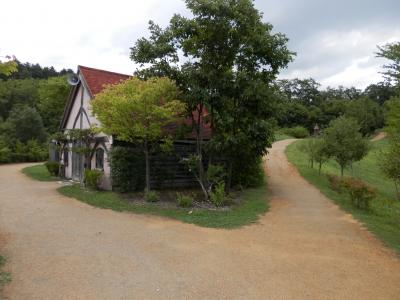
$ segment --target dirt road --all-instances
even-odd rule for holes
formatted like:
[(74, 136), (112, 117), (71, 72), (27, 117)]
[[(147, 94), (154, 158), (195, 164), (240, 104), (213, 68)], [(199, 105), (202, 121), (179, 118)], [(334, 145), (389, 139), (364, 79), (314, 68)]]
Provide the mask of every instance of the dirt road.
[(121, 213), (95, 208), (60, 195), (56, 191), (57, 183), (41, 183), (28, 179), (19, 171), (24, 165), (0, 166), (0, 229), (6, 238), (6, 244), (0, 251), (9, 258), (8, 267), (12, 273), (13, 281), (5, 290), (5, 296), (10, 299), (237, 299), (400, 299), (400, 261), (348, 215), (341, 211), (299, 176), (297, 172), (287, 161), (283, 152), (289, 141), (275, 143), (268, 160), (269, 185), (272, 195), (270, 212), (260, 218), (260, 223), (237, 230), (212, 230), (157, 217)]

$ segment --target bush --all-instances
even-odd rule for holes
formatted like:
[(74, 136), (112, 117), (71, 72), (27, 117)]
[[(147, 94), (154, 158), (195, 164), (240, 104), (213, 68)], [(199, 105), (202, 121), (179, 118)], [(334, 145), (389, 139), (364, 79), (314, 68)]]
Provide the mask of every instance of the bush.
[(339, 176), (331, 174), (327, 174), (326, 176), (327, 176), (330, 186), (331, 189), (339, 193), (345, 192), (344, 191), (345, 187), (344, 185), (343, 178), (342, 178)]
[(157, 192), (153, 191), (147, 191), (145, 194), (145, 200), (148, 202), (157, 202), (159, 200), (159, 196)]
[(327, 175), (330, 185), (331, 189), (339, 193), (341, 193), (345, 191), (349, 194), (352, 205), (359, 209), (369, 210), (371, 201), (376, 197), (376, 189), (368, 185), (359, 179), (355, 178), (349, 177), (342, 178), (338, 176), (329, 174), (331, 175)]
[(12, 152), (10, 148), (6, 146), (2, 147), (0, 147), (0, 163), (8, 163), (12, 161)]
[(144, 156), (143, 152), (136, 148), (130, 147), (124, 147), (118, 146), (112, 148), (110, 161), (111, 165), (111, 175), (113, 186), (113, 190), (120, 192), (124, 192), (139, 191), (143, 190), (145, 186), (145, 173)]
[(176, 199), (178, 206), (186, 208), (194, 206), (193, 205), (193, 198), (191, 196), (182, 194), (181, 193), (177, 193), (176, 195)]
[(47, 161), (45, 164), (46, 167), (49, 172), (52, 176), (59, 176), (59, 168), (60, 164), (58, 162), (54, 161)]
[(349, 194), (352, 203), (356, 208), (361, 209), (369, 210), (370, 206), (370, 202), (376, 197), (376, 189), (368, 185), (362, 181), (358, 179), (349, 177), (342, 180), (343, 181), (343, 185)]
[(263, 185), (265, 181), (265, 176), (262, 159), (261, 157), (254, 157), (251, 159), (246, 160), (246, 163), (243, 163), (243, 161), (238, 162), (234, 162), (232, 173), (232, 185), (243, 188), (253, 187), (257, 187)]
[(86, 187), (93, 189), (98, 190), (100, 186), (100, 180), (103, 174), (103, 172), (99, 170), (94, 170), (86, 169), (85, 172), (85, 183)]
[(226, 198), (225, 195), (225, 183), (223, 182), (219, 182), (215, 187), (214, 191), (211, 191), (210, 193), (210, 197), (211, 201), (216, 207), (220, 207), (224, 205), (225, 203)]
[(286, 134), (295, 138), (305, 138), (309, 136), (309, 131), (305, 128), (301, 126), (295, 126), (297, 127), (288, 128), (284, 128), (282, 131)]

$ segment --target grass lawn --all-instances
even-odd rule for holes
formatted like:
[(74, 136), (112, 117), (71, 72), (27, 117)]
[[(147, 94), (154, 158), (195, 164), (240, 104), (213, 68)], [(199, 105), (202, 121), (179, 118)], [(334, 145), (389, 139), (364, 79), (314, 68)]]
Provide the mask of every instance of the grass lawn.
[[(6, 259), (4, 257), (0, 256), (0, 293), (5, 284), (6, 286), (6, 284), (11, 281), (11, 277), (10, 273), (6, 272), (4, 272), (1, 270), (4, 265), (5, 265)], [(0, 298), (1, 300), (1, 296), (0, 294)]]
[[(220, 228), (236, 228), (256, 222), (260, 214), (264, 214), (268, 210), (267, 191), (266, 185), (257, 188), (247, 189), (239, 194), (241, 201), (239, 205), (233, 205), (229, 210), (216, 210), (216, 211), (204, 209), (164, 208), (151, 203), (143, 205), (130, 202), (120, 194), (114, 192), (100, 191), (94, 191), (83, 189), (78, 185), (64, 186), (58, 189), (60, 193), (66, 196), (74, 198), (93, 206), (117, 211), (121, 211), (143, 214), (152, 214), (171, 218), (205, 227)], [(22, 170), (23, 173), (31, 177), (40, 181), (54, 181), (59, 179), (51, 176), (44, 165), (36, 165), (38, 166), (28, 167)]]
[(285, 140), (286, 139), (290, 139), (294, 138), (286, 134), (281, 131), (277, 131), (278, 132), (275, 132), (274, 139), (275, 143), (277, 141)]
[(220, 228), (236, 228), (256, 222), (260, 214), (264, 213), (268, 210), (267, 193), (266, 186), (246, 190), (240, 193), (241, 201), (240, 205), (235, 205), (227, 210), (215, 210), (217, 211), (202, 209), (166, 208), (160, 207), (155, 204), (150, 204), (140, 205), (128, 202), (119, 194), (114, 192), (94, 191), (90, 191), (83, 189), (77, 184), (72, 186), (65, 186), (58, 189), (61, 194), (70, 197), (75, 198), (92, 206), (120, 211), (132, 212), (142, 214), (152, 214), (171, 218), (179, 220), (183, 222), (195, 224), (203, 227)]
[(353, 164), (353, 171), (347, 169), (344, 175), (357, 177), (366, 182), (377, 189), (378, 194), (372, 205), (372, 210), (369, 212), (358, 210), (351, 206), (350, 202), (347, 196), (336, 192), (330, 189), (328, 180), (324, 174), (333, 174), (340, 175), (340, 168), (338, 164), (332, 160), (325, 164), (322, 169), (322, 175), (319, 175), (317, 168), (313, 169), (310, 168), (305, 154), (299, 150), (299, 145), (304, 141), (298, 141), (292, 144), (287, 148), (286, 153), (290, 162), (296, 166), (303, 177), (336, 203), (344, 210), (350, 213), (361, 222), (387, 245), (400, 254), (400, 201), (396, 200), (396, 194), (394, 184), (383, 175), (379, 168), (379, 158), (381, 150), (388, 146), (387, 140), (382, 140), (377, 142), (372, 143), (372, 148), (368, 155), (362, 160)]
[(22, 170), (23, 173), (30, 177), (39, 181), (56, 181), (60, 179), (56, 177), (55, 177), (50, 174), (45, 166), (46, 165), (41, 164), (39, 165), (38, 165), (27, 167)]

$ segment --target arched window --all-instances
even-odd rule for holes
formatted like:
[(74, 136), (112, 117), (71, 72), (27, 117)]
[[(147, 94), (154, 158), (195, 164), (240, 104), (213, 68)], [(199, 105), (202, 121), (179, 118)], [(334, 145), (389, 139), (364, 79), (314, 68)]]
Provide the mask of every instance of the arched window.
[(96, 169), (100, 169), (103, 170), (104, 166), (104, 150), (102, 148), (98, 148), (96, 151)]

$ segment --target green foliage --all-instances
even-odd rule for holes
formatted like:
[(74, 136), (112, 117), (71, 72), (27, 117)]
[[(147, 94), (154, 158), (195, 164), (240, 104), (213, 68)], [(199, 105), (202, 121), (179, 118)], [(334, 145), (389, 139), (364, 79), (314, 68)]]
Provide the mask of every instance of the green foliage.
[(185, 105), (177, 99), (178, 94), (178, 90), (174, 82), (167, 78), (150, 78), (146, 82), (134, 77), (120, 84), (109, 86), (100, 93), (96, 95), (95, 99), (92, 103), (93, 111), (102, 124), (104, 132), (110, 134), (117, 135), (119, 140), (124, 142), (135, 143), (143, 149), (145, 155), (146, 171), (146, 190), (150, 191), (150, 157), (151, 147), (168, 135), (163, 128), (167, 125), (178, 120), (185, 109)]
[(307, 106), (315, 104), (320, 102), (322, 97), (321, 93), (319, 92), (319, 88), (320, 84), (315, 81), (315, 80), (311, 78), (307, 79), (300, 79), (296, 78), (296, 79), (289, 80), (285, 79), (276, 81), (280, 92), (282, 93), (290, 100), (295, 100), (295, 102), (303, 104)]
[(147, 202), (158, 202), (159, 200), (159, 196), (157, 192), (155, 191), (146, 191), (144, 197)]
[(51, 161), (47, 161), (45, 164), (46, 167), (49, 172), (52, 176), (59, 176), (59, 169), (60, 165), (59, 162)]
[(301, 126), (298, 126), (290, 128), (285, 128), (281, 130), (286, 134), (295, 138), (305, 138), (309, 136), (309, 131), (305, 128)]
[(92, 189), (97, 190), (99, 190), (100, 186), (100, 182), (102, 175), (103, 177), (103, 172), (99, 170), (94, 170), (86, 169), (85, 172), (85, 186)]
[(369, 148), (369, 144), (367, 140), (363, 138), (359, 131), (359, 126), (354, 119), (343, 117), (339, 117), (339, 118), (331, 122), (329, 127), (325, 131), (323, 137), (327, 147), (329, 156), (335, 159), (341, 167), (341, 173), (343, 174), (345, 167), (350, 165), (354, 162), (361, 160), (368, 152)]
[(236, 228), (257, 222), (259, 216), (268, 210), (267, 190), (265, 186), (260, 187), (256, 189), (249, 189), (241, 192), (238, 196), (242, 201), (228, 210), (211, 210), (197, 209), (188, 214), (187, 210), (159, 207), (161, 206), (144, 204), (136, 205), (126, 200), (126, 198), (114, 192), (108, 192), (88, 191), (80, 188), (78, 184), (72, 186), (65, 186), (58, 189), (60, 193), (66, 196), (74, 198), (93, 206), (118, 211), (124, 211), (142, 214), (150, 214), (157, 215), (179, 220), (186, 223), (189, 223), (204, 227), (219, 228)]
[(342, 193), (344, 188), (343, 183), (342, 177), (332, 174), (326, 174), (327, 178), (328, 178), (329, 184), (331, 189), (338, 193)]
[(70, 89), (67, 83), (66, 76), (60, 77), (53, 77), (46, 80), (40, 81), (38, 91), (37, 107), (40, 114), (43, 120), (43, 123), (49, 133), (53, 133), (57, 131), (61, 120), (66, 100), (67, 100)]
[(1, 271), (4, 266), (6, 262), (6, 259), (2, 256), (0, 256), (0, 292), (4, 286), (5, 285), (11, 281), (11, 274), (8, 272)]
[(59, 178), (52, 176), (49, 172), (45, 165), (41, 164), (42, 165), (36, 165), (24, 168), (22, 171), (22, 173), (36, 180), (41, 181), (47, 182), (48, 181), (54, 181), (59, 180)]
[(371, 134), (378, 129), (383, 127), (384, 123), (383, 113), (381, 107), (375, 102), (367, 98), (359, 98), (359, 99), (351, 101), (347, 106), (345, 114), (347, 117), (354, 118), (358, 123), (360, 127), (360, 132), (365, 136)]
[(15, 110), (19, 111), (18, 107), (24, 106), (31, 107), (35, 107), (36, 102), (38, 97), (38, 91), (39, 81), (32, 79), (25, 79), (23, 80), (12, 80), (0, 81), (0, 116), (6, 121), (11, 111)]
[(381, 169), (385, 176), (393, 181), (396, 187), (397, 194), (397, 198), (400, 199), (399, 184), (400, 186), (400, 98), (394, 98), (386, 103), (388, 109), (387, 118), (387, 122), (388, 126), (387, 129), (389, 136), (389, 146), (387, 150), (382, 152), (380, 163)]
[(330, 186), (335, 192), (343, 194), (345, 191), (349, 195), (352, 205), (358, 209), (370, 210), (371, 205), (371, 201), (377, 196), (377, 190), (371, 186), (365, 183), (361, 180), (357, 178), (349, 177), (341, 177), (331, 174), (327, 174)]
[(210, 194), (210, 199), (213, 204), (217, 207), (223, 207), (226, 202), (225, 188), (225, 184), (224, 182), (220, 182), (215, 185), (214, 191), (211, 191)]
[(36, 140), (42, 143), (46, 140), (46, 134), (42, 119), (40, 115), (35, 108), (33, 108), (26, 106), (16, 107), (11, 111), (9, 118), (6, 120), (10, 125), (12, 136), (14, 137), (22, 143), (26, 143), (30, 140)]
[[(192, 117), (198, 143), (196, 152), (197, 158), (198, 180), (203, 190), (207, 183), (206, 177), (202, 169), (207, 163), (203, 161), (203, 130), (206, 123), (212, 123), (214, 131), (212, 140), (208, 148), (210, 154), (224, 157), (227, 162), (227, 172), (226, 181), (229, 188), (234, 176), (233, 166), (252, 158), (262, 156), (273, 141), (275, 102), (272, 85), (272, 81), (285, 66), (291, 61), (294, 54), (287, 49), (287, 38), (282, 34), (272, 32), (272, 25), (264, 22), (261, 14), (250, 0), (238, 1), (208, 1), (186, 0), (186, 5), (191, 14), (190, 18), (179, 15), (173, 16), (168, 26), (164, 29), (150, 21), (150, 38), (140, 38), (131, 49), (131, 58), (138, 64), (147, 68), (140, 68), (136, 73), (139, 77), (146, 78), (150, 76), (167, 76), (175, 80), (183, 93), (183, 98)], [(208, 112), (207, 117), (203, 118), (206, 107)], [(182, 56), (186, 57), (184, 61), (179, 61)]]
[(0, 163), (7, 163), (12, 162), (12, 156), (13, 158), (11, 147), (9, 144), (4, 136), (0, 136)]
[(361, 209), (369, 210), (371, 201), (376, 197), (376, 190), (359, 179), (348, 177), (343, 179), (343, 183), (342, 184), (347, 191), (350, 197), (352, 203), (356, 208)]
[(330, 151), (324, 139), (318, 138), (310, 138), (299, 144), (299, 149), (305, 153), (306, 153), (309, 159), (310, 164), (311, 168), (313, 168), (315, 162), (319, 164), (319, 171), (320, 173), (323, 163), (325, 163), (330, 157)]
[(234, 163), (232, 172), (233, 174), (232, 181), (232, 185), (238, 187), (242, 188), (257, 187), (262, 186), (265, 182), (265, 175), (263, 166), (263, 162), (261, 157), (254, 157), (246, 160), (246, 163), (240, 162), (238, 161)]
[(226, 176), (224, 168), (222, 165), (213, 164), (209, 164), (208, 166), (207, 173), (207, 179), (211, 185), (215, 183), (219, 183), (224, 181), (225, 176)]
[(145, 181), (144, 176), (145, 172), (144, 159), (144, 155), (142, 151), (137, 148), (133, 148), (116, 146), (112, 148), (111, 153), (111, 157), (110, 161), (111, 167), (111, 177), (113, 184), (113, 190), (120, 192), (124, 192), (139, 191), (144, 189), (145, 185)]
[(193, 206), (193, 197), (189, 196), (191, 195), (187, 195), (180, 193), (176, 193), (176, 200), (179, 207), (188, 208)]
[[(370, 210), (358, 209), (351, 204), (345, 190), (340, 193), (336, 192), (331, 188), (327, 177), (319, 175), (316, 169), (309, 168), (309, 164), (307, 156), (299, 150), (299, 144), (303, 141), (299, 141), (289, 145), (286, 152), (290, 162), (296, 166), (303, 177), (312, 184), (316, 186), (325, 195), (336, 202), (341, 208), (350, 213), (381, 239), (388, 245), (400, 253), (400, 202), (396, 200), (396, 191), (392, 181), (387, 178), (381, 171), (379, 167), (379, 163), (382, 157), (381, 153), (388, 149), (389, 145), (387, 139), (372, 143), (371, 151), (360, 161), (353, 163), (352, 170), (345, 170), (345, 175), (355, 177), (360, 179), (377, 190), (377, 196), (376, 200), (370, 202)], [(340, 178), (340, 167), (333, 159), (325, 163), (322, 169), (322, 174), (333, 174)]]
[(394, 81), (397, 86), (400, 87), (400, 42), (396, 42), (398, 43), (391, 43), (387, 44), (382, 47), (378, 47), (379, 51), (377, 54), (378, 57), (382, 57), (387, 59), (391, 61), (391, 63), (383, 66), (386, 70), (385, 74), (388, 81)]
[[(52, 68), (43, 68), (36, 64), (22, 63), (15, 61), (17, 65), (17, 70), (9, 76), (0, 73), (0, 162), (16, 162), (45, 160), (43, 153), (47, 150), (47, 146), (43, 145), (47, 138), (47, 134), (57, 131), (68, 93), (69, 88), (64, 77), (53, 78), (46, 80), (40, 79), (67, 73), (66, 69), (59, 73)], [(40, 149), (31, 143), (26, 149), (22, 149), (32, 140), (36, 140), (40, 147)], [(33, 145), (36, 148), (30, 150)]]
[(17, 63), (15, 59), (11, 59), (11, 57), (7, 56), (8, 60), (6, 61), (1, 61), (0, 59), (0, 74), (7, 76), (9, 76), (13, 73), (17, 71)]
[(47, 159), (48, 155), (47, 147), (43, 144), (40, 143), (35, 140), (30, 140), (25, 144), (18, 141), (14, 144), (13, 152), (11, 155), (11, 162), (34, 162), (43, 161)]

